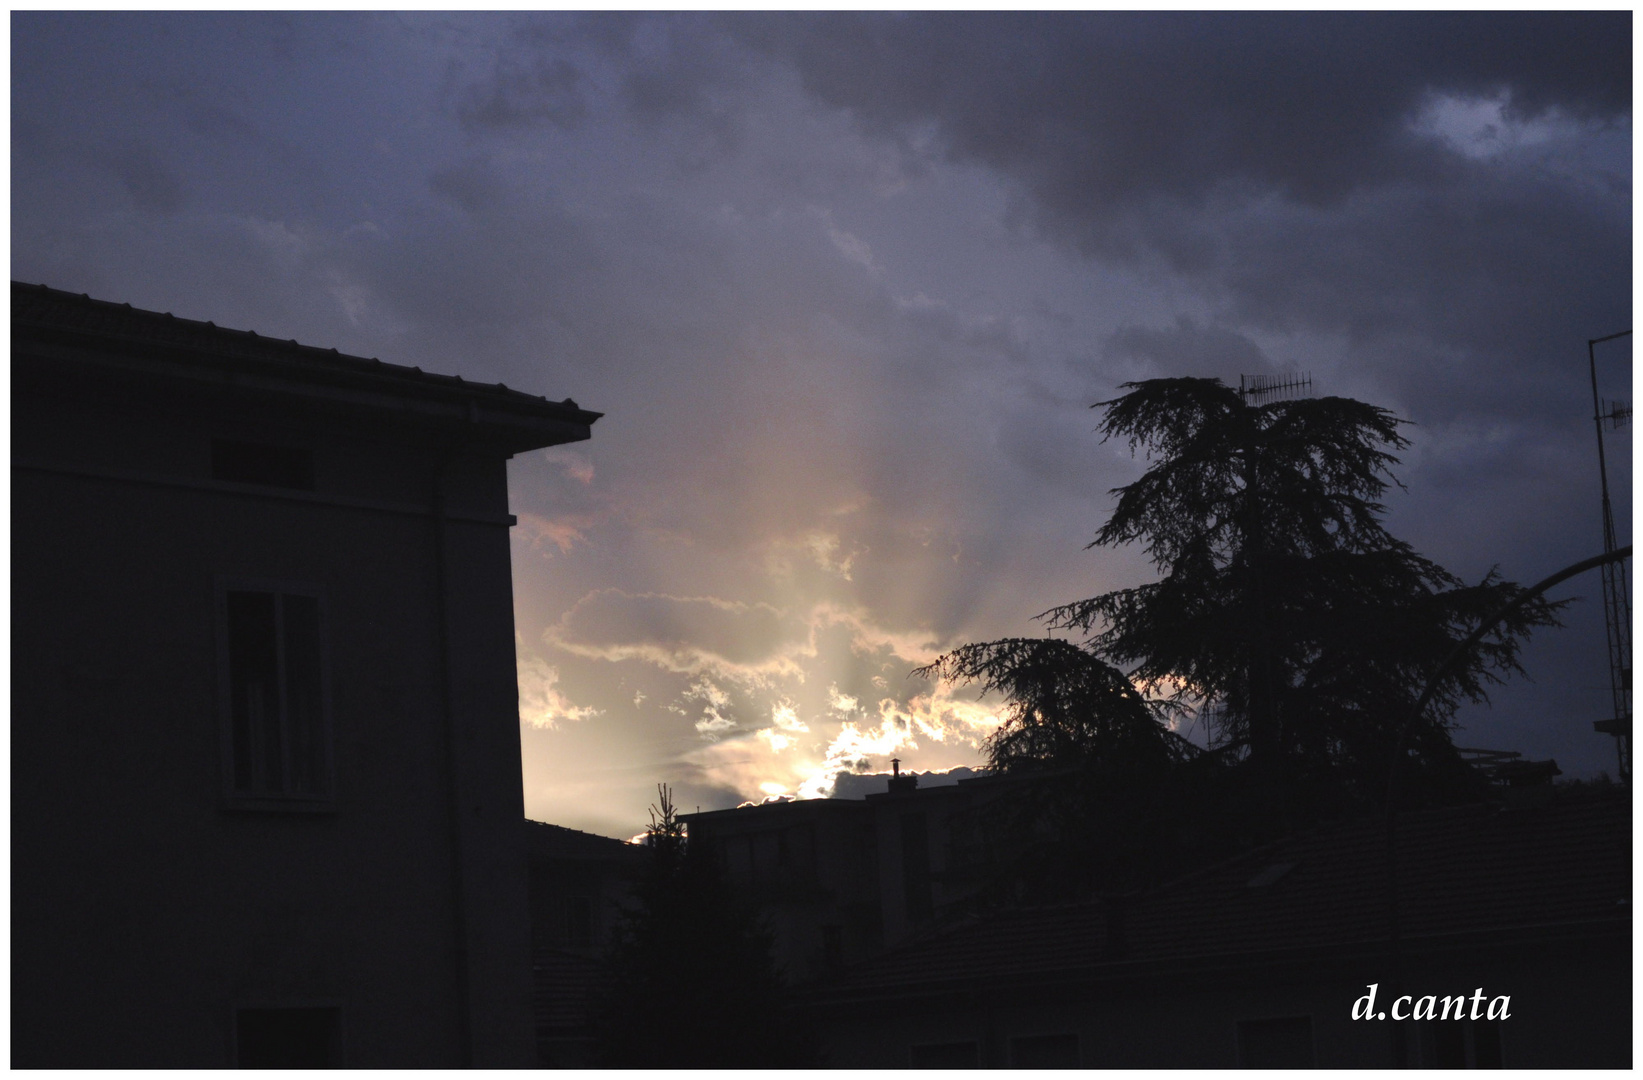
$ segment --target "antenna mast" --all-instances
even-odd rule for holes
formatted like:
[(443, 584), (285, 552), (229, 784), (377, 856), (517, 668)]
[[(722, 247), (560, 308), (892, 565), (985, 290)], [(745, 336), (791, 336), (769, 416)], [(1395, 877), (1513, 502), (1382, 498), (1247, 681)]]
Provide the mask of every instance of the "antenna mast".
[[(1604, 564), (1601, 571), (1613, 710), (1613, 717), (1594, 722), (1594, 730), (1615, 736), (1621, 781), (1630, 783), (1631, 684), (1630, 607), (1624, 562), (1616, 560)], [(1595, 345), (1630, 335), (1632, 331), (1626, 330), (1587, 342), (1600, 473), (1604, 553), (1609, 555), (1618, 548), (1607, 478), (1603, 432), (1606, 423), (1612, 431), (1630, 420), (1631, 408), (1612, 401), (1607, 413), (1599, 396), (1595, 363)]]
[(1313, 389), (1310, 372), (1286, 377), (1256, 376), (1248, 378), (1240, 374), (1240, 385), (1238, 391), (1245, 404), (1256, 404), (1260, 398), (1267, 397), (1275, 400), (1296, 396), (1309, 395)]

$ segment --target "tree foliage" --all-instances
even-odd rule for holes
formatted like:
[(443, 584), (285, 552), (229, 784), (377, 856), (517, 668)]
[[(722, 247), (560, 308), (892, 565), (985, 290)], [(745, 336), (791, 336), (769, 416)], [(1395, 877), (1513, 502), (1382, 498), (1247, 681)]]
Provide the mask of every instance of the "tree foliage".
[[(1114, 680), (1131, 680), (1154, 701), (1198, 713), (1215, 746), (1266, 771), (1321, 774), (1373, 786), (1390, 759), (1393, 734), (1437, 665), (1483, 618), (1522, 590), (1493, 571), (1470, 586), (1386, 531), (1382, 501), (1404, 440), (1397, 418), (1382, 408), (1335, 396), (1254, 404), (1216, 379), (1174, 378), (1125, 384), (1123, 397), (1105, 403), (1101, 433), (1147, 455), (1151, 465), (1135, 483), (1114, 490), (1118, 505), (1090, 547), (1141, 543), (1161, 575), (1157, 581), (1063, 605), (1044, 614), (1050, 629), (1084, 634), (1083, 643), (1002, 641), (963, 647), (925, 669), (1008, 695), (1013, 711), (989, 750), (1000, 768), (1116, 757), (1139, 763), (1152, 761), (1163, 738), (1140, 721), (1159, 714)], [(1417, 757), (1441, 771), (1457, 765), (1448, 731), (1462, 702), (1485, 700), (1487, 688), (1519, 668), (1519, 647), (1534, 628), (1556, 624), (1556, 605), (1536, 600), (1497, 627), (1441, 687), (1412, 739)]]
[(1002, 694), (1009, 703), (1004, 721), (984, 746), (992, 769), (1008, 770), (1049, 763), (1067, 767), (1094, 766), (1121, 760), (1128, 768), (1162, 767), (1191, 755), (1194, 748), (1162, 723), (1160, 704), (1146, 699), (1123, 673), (1079, 645), (1056, 638), (1016, 639), (966, 645), (915, 671), (915, 675), (982, 684), (983, 690)]
[(618, 930), (611, 954), (612, 991), (600, 1010), (600, 1059), (604, 1066), (630, 1068), (785, 1068), (813, 1063), (785, 1008), (786, 993), (772, 958), (772, 940), (753, 908), (726, 886), (712, 852), (690, 843), (667, 788), (662, 785), (646, 836), (651, 856), (637, 890), (638, 904)]

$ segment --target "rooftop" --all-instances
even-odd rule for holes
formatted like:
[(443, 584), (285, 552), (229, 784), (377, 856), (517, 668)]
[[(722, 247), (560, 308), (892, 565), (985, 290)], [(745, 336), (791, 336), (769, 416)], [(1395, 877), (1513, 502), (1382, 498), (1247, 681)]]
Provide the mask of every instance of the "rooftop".
[[(1190, 875), (1153, 891), (1116, 900), (1004, 911), (947, 928), (838, 975), (812, 990), (817, 999), (891, 993), (904, 994), (1133, 972), (1138, 966), (1236, 962), (1331, 951), (1380, 949), (1387, 935), (1385, 820), (1375, 818), (1313, 830)], [(1496, 936), (1506, 938), (1629, 927), (1631, 882), (1631, 802), (1630, 793), (1434, 810), (1400, 816), (1398, 837), (1401, 933), (1411, 948), (1428, 941)]]
[(145, 310), (38, 285), (12, 282), (11, 317), (14, 352), (22, 342), (66, 361), (80, 356), (88, 346), (129, 359), (149, 373), (223, 386), (287, 390), (299, 383), (311, 392), (323, 387), (327, 396), (363, 406), (389, 407), (403, 416), (479, 423), (502, 438), (515, 452), (589, 437), (588, 427), (603, 414), (582, 409), (573, 400), (553, 401), (499, 384), (485, 384), (316, 347)]
[(642, 856), (644, 849), (625, 841), (527, 819), (524, 823), (526, 850), (529, 855), (552, 858), (591, 859), (632, 859)]

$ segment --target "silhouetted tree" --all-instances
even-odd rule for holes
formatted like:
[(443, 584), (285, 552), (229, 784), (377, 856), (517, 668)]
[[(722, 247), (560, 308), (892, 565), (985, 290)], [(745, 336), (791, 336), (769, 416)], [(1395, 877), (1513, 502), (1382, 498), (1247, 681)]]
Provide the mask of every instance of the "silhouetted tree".
[[(1345, 398), (1306, 398), (1255, 405), (1215, 379), (1161, 379), (1125, 385), (1129, 394), (1107, 403), (1101, 433), (1145, 450), (1154, 463), (1137, 482), (1116, 490), (1119, 505), (1090, 546), (1141, 542), (1163, 575), (1159, 582), (1103, 594), (1047, 612), (1051, 627), (1089, 632), (1092, 651), (1125, 666), (1145, 688), (1170, 687), (1174, 701), (1213, 704), (1206, 716), (1219, 742), (1246, 746), (1253, 764), (1384, 771), (1394, 732), (1437, 664), (1485, 617), (1521, 590), (1492, 571), (1474, 586), (1465, 583), (1385, 531), (1380, 501), (1404, 446), (1397, 419), (1381, 408)], [(1555, 624), (1556, 604), (1529, 603), (1500, 627), (1446, 680), (1415, 738), (1416, 755), (1434, 765), (1454, 759), (1447, 728), (1461, 702), (1485, 700), (1487, 685), (1519, 670), (1519, 646), (1533, 628)]]
[(1009, 703), (1003, 722), (984, 746), (990, 768), (1001, 770), (1050, 767), (1079, 768), (1119, 761), (1129, 768), (1160, 767), (1191, 755), (1196, 749), (1162, 723), (1163, 706), (1142, 696), (1127, 676), (1078, 644), (1056, 638), (1014, 639), (966, 645), (915, 671), (914, 675), (981, 684), (984, 691), (1001, 693)]
[[(1151, 760), (1166, 741), (1141, 721), (1147, 710), (1095, 664), (1116, 663), (1156, 701), (1199, 714), (1216, 747), (1260, 770), (1375, 784), (1390, 757), (1392, 736), (1433, 669), (1480, 620), (1521, 589), (1492, 572), (1469, 586), (1386, 531), (1381, 502), (1404, 441), (1396, 418), (1380, 407), (1342, 398), (1284, 400), (1255, 405), (1216, 379), (1177, 378), (1125, 384), (1126, 395), (1105, 403), (1101, 433), (1145, 452), (1153, 463), (1135, 483), (1116, 489), (1117, 507), (1090, 547), (1141, 542), (1162, 575), (1158, 581), (1064, 605), (1044, 614), (1050, 628), (1086, 634), (1083, 645), (1045, 643), (1034, 650), (1015, 640), (965, 646), (924, 669), (1008, 694), (1014, 709), (988, 751), (1001, 769), (1115, 756), (1132, 763)], [(1412, 741), (1415, 756), (1438, 771), (1459, 769), (1447, 730), (1461, 702), (1484, 700), (1487, 686), (1518, 670), (1519, 645), (1535, 627), (1554, 625), (1557, 605), (1536, 600), (1499, 626), (1443, 684)]]
[(604, 1066), (634, 1068), (777, 1068), (813, 1064), (785, 1008), (786, 993), (771, 956), (772, 941), (753, 909), (726, 887), (711, 852), (689, 842), (666, 787), (662, 786), (647, 829), (651, 858), (637, 891), (639, 904), (618, 930), (611, 954), (611, 990), (599, 1011), (600, 1060)]
[[(1081, 633), (1084, 641), (1013, 639), (968, 645), (945, 655), (919, 673), (982, 685), (1010, 702), (1003, 724), (986, 745), (989, 763), (1002, 772), (1038, 771), (1043, 781), (1020, 789), (991, 811), (994, 850), (1002, 852), (998, 888), (1043, 898), (1133, 887), (1212, 853), (1260, 842), (1306, 821), (1371, 803), (1383, 793), (1393, 738), (1430, 674), (1482, 618), (1521, 590), (1492, 572), (1469, 586), (1386, 531), (1381, 502), (1404, 441), (1389, 411), (1342, 397), (1254, 403), (1215, 379), (1161, 379), (1125, 385), (1126, 395), (1106, 403), (1101, 432), (1146, 452), (1152, 464), (1136, 482), (1116, 490), (1117, 507), (1090, 547), (1143, 543), (1161, 580), (1057, 607), (1044, 615), (1051, 629)], [(1457, 707), (1518, 668), (1519, 645), (1535, 627), (1554, 625), (1557, 606), (1537, 600), (1500, 625), (1442, 686), (1410, 744), (1423, 769), (1405, 787), (1461, 796), (1482, 786), (1455, 754), (1448, 731)], [(1213, 752), (1199, 753), (1163, 724), (1170, 714), (1196, 715), (1208, 730)]]

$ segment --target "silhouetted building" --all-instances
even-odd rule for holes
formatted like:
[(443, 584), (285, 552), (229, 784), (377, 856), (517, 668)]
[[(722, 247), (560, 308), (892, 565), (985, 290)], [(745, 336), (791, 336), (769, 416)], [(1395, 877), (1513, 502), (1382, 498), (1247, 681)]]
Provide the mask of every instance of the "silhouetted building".
[(997, 798), (1035, 778), (985, 775), (949, 784), (919, 788), (917, 774), (894, 776), (887, 791), (860, 798), (783, 801), (683, 816), (692, 843), (712, 847), (731, 884), (757, 902), (774, 935), (776, 962), (790, 981), (801, 982), (864, 959), (931, 927), (970, 900), (991, 878), (993, 859), (980, 818)]
[(597, 415), (574, 405), (17, 283), (12, 284), (12, 1054), (16, 1066), (219, 1067), (232, 1064), (515, 1065), (534, 1063), (526, 879), (505, 466), (511, 454), (586, 438)]
[[(1400, 901), (1406, 1002), (1399, 1005), (1388, 979), (1385, 831), (1380, 820), (1325, 827), (1187, 876), (1155, 891), (1070, 905), (1007, 910), (929, 935), (804, 989), (801, 1006), (816, 1030), (828, 1032), (833, 1067), (1384, 1067), (1392, 1064), (1391, 1020), (1352, 1018), (1375, 983), (1374, 1011), (1421, 1015), (1405, 1031), (1410, 1063), (1429, 1066), (1629, 1068), (1631, 1061), (1631, 799), (1626, 793), (1599, 797), (1543, 799), (1405, 814), (1400, 819)], [(1498, 996), (1508, 1017), (1488, 1015)], [(1456, 1014), (1458, 996), (1466, 997), (1465, 1017)]]
[(691, 845), (711, 848), (730, 886), (755, 902), (773, 936), (775, 964), (788, 980), (802, 980), (876, 953), (883, 945), (883, 925), (878, 885), (878, 856), (871, 809), (865, 801), (818, 799), (773, 803), (683, 816)]
[(525, 824), (528, 869), (536, 1034), (539, 1063), (552, 1067), (585, 1067), (593, 1063), (595, 1036), (592, 1024), (600, 993), (607, 987), (607, 950), (624, 911), (635, 904), (633, 887), (650, 856), (648, 849), (631, 843), (529, 820)]

